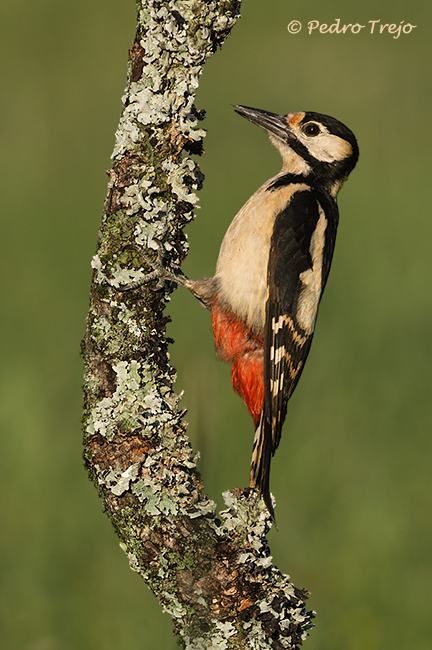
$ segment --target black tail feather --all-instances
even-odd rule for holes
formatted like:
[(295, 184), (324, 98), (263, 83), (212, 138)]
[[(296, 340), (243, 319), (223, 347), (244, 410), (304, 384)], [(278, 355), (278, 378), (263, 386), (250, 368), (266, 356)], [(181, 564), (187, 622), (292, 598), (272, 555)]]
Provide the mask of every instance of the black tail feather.
[(277, 529), (276, 522), (269, 488), (270, 466), (272, 454), (272, 433), (270, 424), (263, 413), (256, 429), (252, 457), (250, 473), (250, 486), (259, 491), (263, 498), (272, 520)]

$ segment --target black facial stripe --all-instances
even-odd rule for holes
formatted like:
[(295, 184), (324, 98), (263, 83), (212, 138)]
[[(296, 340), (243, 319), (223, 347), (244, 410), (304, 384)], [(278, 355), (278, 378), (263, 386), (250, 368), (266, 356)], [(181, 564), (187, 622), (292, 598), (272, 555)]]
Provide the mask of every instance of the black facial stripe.
[(316, 160), (310, 153), (306, 146), (299, 141), (295, 135), (288, 143), (291, 149), (307, 162), (312, 168), (316, 164)]
[(342, 160), (336, 160), (332, 162), (321, 161), (314, 157), (305, 144), (299, 140), (291, 128), (279, 133), (273, 132), (275, 137), (285, 143), (295, 153), (302, 158), (312, 171), (306, 174), (288, 174), (279, 177), (267, 187), (268, 191), (273, 191), (290, 183), (303, 182), (314, 188), (327, 188), (328, 192), (337, 184), (344, 181), (357, 163), (359, 151), (355, 136), (347, 127), (332, 117), (309, 111), (305, 113), (300, 126), (312, 121), (322, 125), (332, 134), (346, 141), (351, 145), (352, 153)]
[(275, 180), (268, 186), (267, 191), (274, 191), (282, 187), (292, 184), (302, 183), (309, 184), (308, 180), (310, 177), (303, 174), (288, 173), (279, 177)]
[(289, 142), (290, 148), (302, 158), (311, 168), (311, 172), (305, 176), (303, 175), (293, 175), (294, 182), (300, 181), (314, 187), (330, 187), (336, 182), (344, 179), (350, 173), (357, 163), (358, 157), (358, 148), (356, 143), (352, 144), (353, 148), (353, 154), (339, 161), (328, 162), (320, 161), (313, 156), (303, 144), (296, 139), (292, 138)]

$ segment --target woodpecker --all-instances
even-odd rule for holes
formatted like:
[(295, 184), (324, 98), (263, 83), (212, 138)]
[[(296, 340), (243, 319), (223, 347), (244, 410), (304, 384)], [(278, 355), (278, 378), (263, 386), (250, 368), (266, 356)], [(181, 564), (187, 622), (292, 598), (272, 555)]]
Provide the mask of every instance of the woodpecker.
[[(237, 113), (265, 130), (282, 157), (283, 165), (281, 171), (262, 185), (249, 199), (232, 221), (222, 241), (214, 277), (191, 281), (178, 269), (165, 269), (162, 260), (162, 248), (156, 262), (140, 251), (155, 270), (147, 278), (173, 281), (188, 288), (211, 313), (215, 347), (218, 356), (224, 361), (230, 363), (233, 388), (243, 399), (252, 417), (255, 429), (250, 475), (250, 487), (261, 494), (271, 516), (275, 520), (269, 487), (270, 460), (279, 445), (288, 402), (300, 378), (312, 342), (319, 304), (327, 281), (333, 254), (338, 223), (337, 194), (357, 162), (359, 153), (356, 139), (351, 130), (334, 118), (314, 112), (294, 112), (284, 116), (258, 109), (235, 105)], [(145, 278), (121, 289), (134, 288), (147, 280)]]

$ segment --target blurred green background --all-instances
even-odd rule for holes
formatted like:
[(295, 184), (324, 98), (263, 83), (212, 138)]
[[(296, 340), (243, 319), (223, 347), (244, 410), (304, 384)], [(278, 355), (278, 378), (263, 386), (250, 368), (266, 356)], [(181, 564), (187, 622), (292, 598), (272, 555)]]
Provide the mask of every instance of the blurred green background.
[[(207, 110), (205, 155), (200, 163), (206, 179), (197, 220), (188, 227), (191, 249), (183, 269), (192, 277), (212, 275), (222, 236), (237, 210), (260, 184), (279, 170), (280, 162), (264, 133), (234, 114), (230, 104), (240, 103), (282, 113), (307, 109), (330, 114), (344, 122), (358, 135), (361, 159), (340, 197), (341, 220), (335, 257), (308, 364), (289, 407), (283, 439), (272, 466), (272, 490), (276, 496), (279, 531), (269, 533), (276, 564), (299, 586), (311, 590), (309, 606), (317, 611), (316, 628), (304, 646), (311, 650), (428, 650), (432, 647), (431, 334), (431, 212), (430, 205), (431, 87), (430, 62), (431, 6), (417, 1), (347, 3), (340, 0), (327, 3), (245, 0), (241, 19), (226, 44), (206, 65), (196, 104)], [(132, 572), (82, 466), (80, 421), (82, 363), (78, 355), (88, 303), (91, 257), (94, 252), (126, 72), (127, 52), (134, 38), (135, 2), (23, 0), (1, 5), (1, 273), (2, 282), (1, 355), (0, 647), (5, 650), (175, 649), (170, 621), (139, 577)], [(253, 431), (249, 414), (230, 386), (228, 366), (215, 362), (209, 316), (186, 291), (178, 290), (167, 310), (174, 320), (168, 332), (177, 342), (170, 350), (178, 373), (177, 391), (184, 390), (192, 441), (202, 454), (201, 467), (208, 492), (222, 506), (221, 491), (247, 483)], [(367, 24), (359, 34), (306, 34), (307, 21), (331, 22)], [(409, 35), (369, 34), (368, 20), (412, 24), (418, 26)], [(294, 18), (304, 24), (300, 34), (289, 35), (286, 26)]]

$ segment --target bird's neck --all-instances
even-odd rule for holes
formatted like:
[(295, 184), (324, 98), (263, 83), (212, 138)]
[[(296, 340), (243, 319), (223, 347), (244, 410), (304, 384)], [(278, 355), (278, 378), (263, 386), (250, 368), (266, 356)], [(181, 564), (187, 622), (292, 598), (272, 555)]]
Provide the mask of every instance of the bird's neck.
[(274, 177), (268, 181), (267, 185), (269, 190), (276, 190), (285, 186), (292, 184), (302, 183), (307, 185), (317, 192), (326, 196), (333, 201), (336, 202), (338, 194), (344, 182), (345, 178), (341, 179), (335, 179), (329, 174), (319, 174), (309, 168), (303, 172), (298, 172), (296, 168), (290, 167), (284, 164), (282, 170)]

